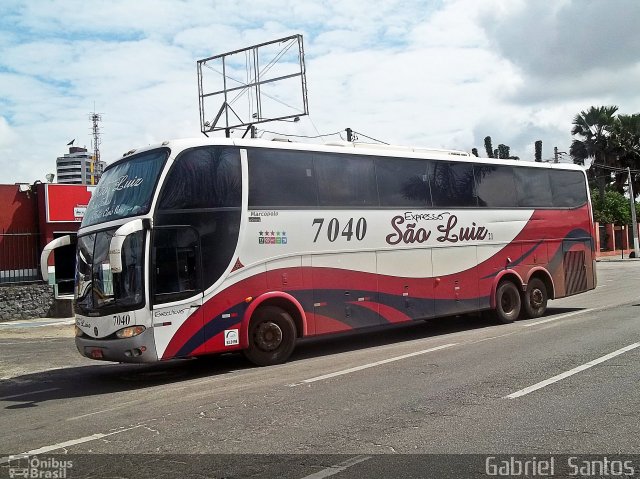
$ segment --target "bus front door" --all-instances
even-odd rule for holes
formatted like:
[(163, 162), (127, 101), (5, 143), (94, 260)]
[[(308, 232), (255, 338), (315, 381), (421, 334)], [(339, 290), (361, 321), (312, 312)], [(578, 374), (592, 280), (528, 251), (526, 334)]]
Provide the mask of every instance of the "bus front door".
[(201, 307), (203, 303), (200, 244), (199, 234), (194, 228), (186, 226), (156, 227), (152, 234), (152, 241), (150, 275), (153, 307), (152, 316), (156, 346), (159, 358), (166, 359), (173, 357), (182, 357), (197, 354), (196, 348), (204, 342), (202, 335), (203, 317)]

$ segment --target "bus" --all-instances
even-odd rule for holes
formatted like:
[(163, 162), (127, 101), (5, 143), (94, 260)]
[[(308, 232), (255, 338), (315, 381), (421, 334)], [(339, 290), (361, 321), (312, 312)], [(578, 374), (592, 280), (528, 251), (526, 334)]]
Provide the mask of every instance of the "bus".
[(255, 139), (179, 139), (129, 152), (107, 167), (89, 203), (76, 238), (57, 238), (44, 249), (41, 258), (42, 275), (47, 278), (48, 254), (58, 246), (76, 244), (76, 266), (74, 304), (76, 314), (75, 343), (80, 354), (92, 359), (122, 362), (146, 362), (240, 351), (254, 364), (262, 366), (286, 362), (298, 339), (424, 319), (486, 311), (500, 323), (509, 323), (520, 317), (535, 318), (545, 314), (548, 300), (588, 291), (596, 286), (593, 219), (586, 175), (580, 166), (479, 158), (460, 151), (407, 148), (345, 142), (322, 145)]

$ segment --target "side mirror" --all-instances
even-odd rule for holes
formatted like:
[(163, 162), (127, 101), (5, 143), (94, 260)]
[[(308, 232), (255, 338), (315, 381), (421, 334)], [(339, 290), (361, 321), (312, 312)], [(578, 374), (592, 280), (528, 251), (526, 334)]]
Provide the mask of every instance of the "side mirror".
[(44, 281), (48, 281), (49, 277), (48, 272), (48, 261), (50, 253), (55, 249), (61, 247), (70, 245), (75, 243), (76, 238), (70, 235), (66, 235), (53, 240), (44, 247), (44, 248), (41, 254), (40, 262), (40, 266), (42, 277)]
[(145, 229), (145, 222), (141, 219), (135, 219), (119, 227), (116, 231), (110, 242), (109, 253), (109, 260), (112, 273), (122, 273), (122, 246), (127, 236)]

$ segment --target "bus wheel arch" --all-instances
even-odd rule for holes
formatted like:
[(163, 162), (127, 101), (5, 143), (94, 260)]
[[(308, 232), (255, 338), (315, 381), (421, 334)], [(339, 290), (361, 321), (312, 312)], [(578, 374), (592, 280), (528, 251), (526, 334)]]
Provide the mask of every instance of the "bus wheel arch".
[(292, 352), (295, 346), (296, 339), (306, 335), (306, 320), (301, 306), (294, 298), (285, 293), (268, 293), (257, 298), (252, 302), (243, 319), (241, 341), (245, 356), (256, 365), (263, 366), (282, 363), (286, 361)]
[(296, 343), (296, 328), (293, 320), (287, 312), (278, 306), (268, 305), (263, 305), (255, 310), (248, 327), (248, 347), (243, 350), (245, 357), (254, 364), (260, 366), (266, 366), (284, 363), (292, 353)]
[(555, 285), (552, 277), (550, 273), (546, 269), (542, 268), (536, 268), (530, 272), (527, 280), (527, 284), (534, 278), (540, 279), (544, 284), (546, 288), (548, 295), (548, 299), (555, 299)]
[(521, 292), (522, 290), (522, 282), (519, 276), (514, 273), (507, 272), (498, 277), (494, 285), (491, 302), (493, 319), (500, 323), (505, 324), (513, 322), (520, 314), (522, 306)]

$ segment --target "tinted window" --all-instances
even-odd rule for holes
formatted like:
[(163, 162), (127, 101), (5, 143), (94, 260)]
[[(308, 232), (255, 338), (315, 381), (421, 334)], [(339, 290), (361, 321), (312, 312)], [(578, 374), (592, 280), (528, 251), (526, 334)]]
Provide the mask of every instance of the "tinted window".
[(389, 158), (378, 158), (375, 163), (377, 180), (381, 206), (409, 207), (414, 206), (431, 206), (431, 196), (429, 182), (431, 161)]
[(577, 207), (585, 204), (587, 200), (586, 182), (582, 173), (578, 171), (573, 171), (551, 170), (551, 187), (553, 199), (553, 203), (555, 207)]
[(167, 212), (158, 214), (156, 221), (158, 225), (190, 225), (199, 233), (202, 253), (202, 273), (203, 289), (208, 288), (219, 279), (231, 262), (237, 245), (239, 235), (241, 208), (230, 209), (199, 211), (188, 210)]
[(248, 151), (249, 171), (249, 207), (255, 208), (264, 207), (317, 207), (317, 190), (313, 168), (312, 154), (308, 152), (260, 149), (252, 149)]
[(525, 207), (549, 207), (553, 206), (549, 173), (548, 169), (536, 168), (519, 168), (517, 167), (513, 169), (516, 182), (516, 188), (518, 199), (518, 206)]
[(163, 189), (156, 221), (158, 226), (189, 225), (196, 230), (200, 237), (202, 252), (202, 273), (203, 288), (207, 288), (217, 281), (228, 266), (233, 256), (238, 240), (241, 212), (241, 176), (239, 148), (206, 147), (188, 150), (179, 156), (168, 175)]
[(159, 303), (184, 299), (194, 296), (199, 290), (199, 247), (197, 234), (192, 228), (157, 228), (154, 232), (152, 260), (154, 268), (153, 270), (154, 302)]
[(116, 163), (105, 171), (100, 180), (98, 186), (89, 203), (82, 222), (82, 227), (135, 215), (145, 214), (149, 211), (156, 183), (169, 153), (168, 149), (163, 148), (139, 154)]
[(468, 163), (457, 163), (437, 161), (433, 163), (433, 170), (430, 182), (433, 205), (440, 207), (474, 207), (478, 205), (475, 196), (473, 165)]
[(480, 165), (475, 164), (474, 167), (474, 172), (476, 184), (476, 193), (479, 206), (492, 208), (503, 207), (517, 207), (517, 202), (516, 191), (512, 167), (508, 166)]
[(374, 161), (368, 157), (350, 156), (338, 154), (314, 154), (314, 167), (317, 175), (319, 204), (323, 206), (332, 206), (341, 207), (352, 206), (356, 207), (379, 206), (375, 176)]
[(241, 207), (241, 176), (239, 148), (205, 147), (185, 151), (177, 158), (166, 179), (159, 205), (162, 210), (180, 209), (234, 207)]

